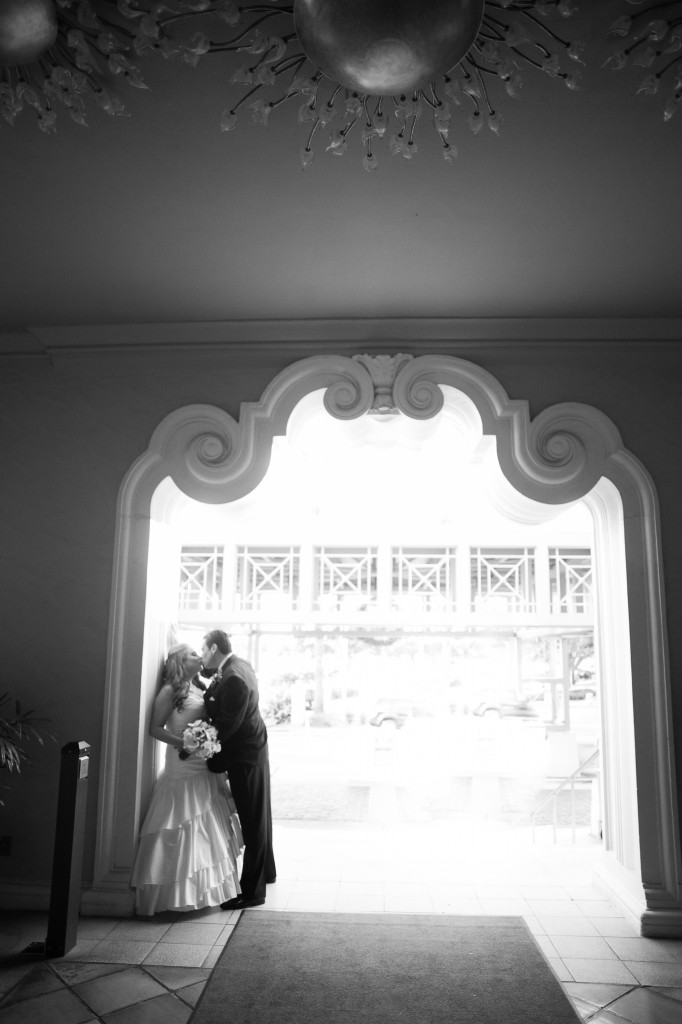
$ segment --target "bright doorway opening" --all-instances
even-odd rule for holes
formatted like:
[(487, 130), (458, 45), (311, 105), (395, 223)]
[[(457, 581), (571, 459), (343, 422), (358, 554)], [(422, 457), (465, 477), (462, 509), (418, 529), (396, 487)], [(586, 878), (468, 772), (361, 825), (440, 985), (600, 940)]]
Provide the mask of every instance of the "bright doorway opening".
[(295, 407), (284, 436), (274, 437), (268, 473), (249, 494), (223, 505), (207, 505), (177, 493), (164, 528), (164, 572), (158, 580), (174, 635), (196, 644), (204, 632), (216, 626), (230, 631), (235, 649), (254, 663), (260, 680), (262, 709), (269, 727), (273, 776), (273, 814), (279, 827), (345, 834), (375, 846), (377, 833), (396, 832), (419, 844), (429, 832), (472, 856), (475, 849), (548, 848), (574, 848), (582, 866), (602, 849), (603, 817), (600, 770), (600, 694), (595, 647), (594, 521), (584, 502), (548, 505), (526, 499), (500, 500), (499, 468), (492, 438), (485, 436), (468, 403), (453, 398), (438, 417), (420, 422), (398, 414), (369, 415), (349, 422), (332, 418), (324, 408), (322, 392), (312, 392)]

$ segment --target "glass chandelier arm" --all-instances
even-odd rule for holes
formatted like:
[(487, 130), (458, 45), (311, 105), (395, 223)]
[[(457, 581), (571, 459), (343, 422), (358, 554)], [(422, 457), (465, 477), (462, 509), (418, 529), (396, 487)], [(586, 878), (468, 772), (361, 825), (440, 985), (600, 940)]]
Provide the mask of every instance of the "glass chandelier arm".
[(342, 85), (336, 85), (332, 93), (326, 103), (327, 109), (331, 110), (336, 99), (338, 95), (342, 90)]
[(504, 46), (505, 45), (505, 38), (504, 34), (500, 29), (496, 29), (495, 26), (483, 23), (472, 48), (480, 49), (480, 40), (482, 39), (487, 42)]
[[(542, 21), (532, 14), (525, 11), (521, 12), (523, 17), (532, 22), (537, 28), (539, 30), (551, 38), (555, 42), (562, 46), (567, 50), (570, 48), (570, 43), (561, 37)], [(540, 45), (538, 41), (535, 45)]]
[(662, 2), (651, 4), (638, 11), (633, 12), (630, 16), (631, 20), (634, 21), (648, 16), (654, 11), (671, 8), (674, 8), (679, 2), (679, 0), (662, 0)]
[(660, 80), (670, 69), (681, 62), (682, 62), (682, 53), (676, 57), (672, 59), (669, 63), (663, 66), (659, 71), (655, 72), (655, 77)]
[[(217, 16), (219, 7), (215, 6), (202, 10), (189, 10), (172, 14), (158, 20), (159, 26), (164, 29), (170, 24), (189, 19)], [(237, 7), (239, 15), (264, 13), (265, 16), (274, 16), (284, 14), (293, 14), (293, 7), (265, 4)], [(247, 31), (259, 22), (256, 22), (247, 27)]]
[(43, 78), (48, 78), (50, 75), (55, 65), (54, 61), (50, 56), (50, 51), (47, 51), (41, 55), (38, 61), (39, 67)]
[(313, 137), (318, 127), (319, 121), (316, 121), (310, 131), (305, 145), (300, 151), (300, 159), (303, 170), (313, 161), (314, 155), (311, 145)]
[(241, 96), (229, 111), (230, 115), (236, 115), (240, 107), (242, 106), (263, 87), (261, 83), (257, 83), (247, 92)]
[[(327, 148), (337, 155), (341, 155), (345, 152), (347, 139), (348, 135), (359, 119), (359, 113), (354, 113), (342, 127), (333, 131), (330, 137), (330, 144)], [(319, 117), (315, 124), (315, 128), (322, 123)]]
[(209, 53), (215, 53), (235, 51), (242, 49), (238, 44), (250, 35), (258, 26), (262, 24), (269, 18), (282, 12), (276, 11), (264, 15), (249, 25), (237, 36), (223, 42), (209, 41)]
[[(240, 98), (228, 112), (231, 117), (235, 117), (239, 109), (243, 105), (264, 87), (264, 83), (258, 82), (247, 92)], [(306, 59), (304, 55), (295, 55), (297, 56), (282, 60), (280, 67), (273, 73), (282, 74), (294, 67), (298, 69), (304, 64)], [(269, 109), (268, 113), (275, 108), (294, 96), (296, 92), (287, 91), (275, 99), (270, 101), (268, 105)]]
[(478, 66), (472, 58), (468, 57), (477, 80), (475, 88), (467, 88), (463, 90), (468, 97), (474, 108), (467, 122), (474, 134), (478, 134), (483, 126), (483, 106), (487, 115), (487, 124), (491, 131), (498, 135), (502, 122), (502, 116), (492, 105), (487, 87), (482, 74), (488, 74), (497, 78), (496, 72), (490, 69)]
[(494, 114), (494, 110), (491, 104), (486, 84), (483, 78), (484, 73), (497, 77), (496, 72), (484, 67), (480, 67), (473, 59), (469, 59), (478, 82), (478, 88), (475, 94), (466, 93), (472, 98), (476, 97), (483, 100), (489, 114)]
[[(293, 96), (297, 94), (287, 91), (275, 98), (270, 101), (270, 107), (274, 109), (293, 97)], [(282, 69), (283, 71), (287, 69)]]
[(644, 35), (634, 39), (630, 46), (624, 48), (622, 52), (629, 58), (634, 53), (641, 47), (648, 43), (649, 43), (649, 35)]
[(30, 66), (22, 65), (21, 68), (21, 75), (18, 84), (22, 83), (27, 85), (38, 93), (43, 94), (42, 86), (35, 78), (31, 71)]
[(283, 74), (293, 68), (295, 73), (291, 83), (295, 80), (295, 76), (304, 64), (307, 59), (303, 53), (285, 57), (278, 63), (273, 65), (272, 69), (275, 75)]
[[(136, 34), (132, 32), (125, 26), (112, 21), (102, 16), (98, 16), (102, 26), (110, 29), (115, 32), (118, 36), (124, 36), (133, 43), (136, 38)], [(83, 31), (85, 35), (92, 36), (97, 36), (102, 34), (93, 28), (88, 31), (87, 27), (79, 23), (73, 27), (78, 27)]]
[(417, 113), (409, 115), (412, 119), (411, 122), (407, 143), (410, 147), (414, 145), (414, 135), (418, 118)]
[(305, 149), (309, 153), (311, 150), (311, 143), (315, 133), (320, 125), (320, 121), (319, 116), (313, 124), (307, 138)]
[[(148, 6), (139, 7), (130, 0), (122, 0), (100, 0), (101, 3), (113, 9), (115, 9), (125, 17), (130, 17), (138, 15), (143, 16), (148, 13)], [(132, 14), (127, 16), (122, 8), (129, 10)]]
[(359, 119), (359, 114), (355, 114), (347, 121), (340, 133), (345, 137), (347, 136)]
[(434, 87), (432, 83), (430, 87), (431, 93), (430, 97), (425, 91), (421, 89), (421, 96), (427, 105), (434, 111), (442, 104), (436, 95)]
[[(81, 25), (76, 25), (73, 30), (81, 32), (85, 38), (86, 44), (90, 49), (106, 62), (112, 53), (121, 53), (123, 48), (119, 46), (114, 47), (109, 53), (102, 49), (99, 40), (101, 33), (92, 31), (88, 33)], [(65, 44), (71, 54), (75, 48), (68, 43), (68, 35)], [(136, 37), (128, 34), (131, 40)], [(79, 68), (77, 69), (85, 72), (85, 68)], [(74, 63), (74, 66), (78, 67), (78, 65)]]
[[(513, 7), (507, 9), (516, 10), (523, 18), (532, 23), (539, 32), (544, 34), (568, 52), (570, 52), (572, 44), (556, 33), (540, 19), (530, 12), (535, 5), (531, 5), (527, 10)], [(518, 53), (515, 46), (506, 43), (506, 35), (512, 28), (511, 24), (506, 23), (491, 15), (485, 14), (481, 27), (495, 33), (491, 38), (507, 46)], [(528, 42), (542, 50), (546, 57), (551, 57), (551, 52), (540, 41), (537, 37), (529, 37)]]
[[(513, 53), (528, 65), (538, 70), (544, 70), (542, 63), (534, 59), (516, 47), (510, 47)], [(545, 50), (544, 52), (546, 57), (551, 55)]]
[(80, 74), (90, 87), (93, 92), (101, 91), (102, 86), (92, 74), (86, 70), (79, 68), (74, 61), (72, 53), (69, 49), (57, 43), (55, 48), (61, 51), (61, 59), (54, 62), (52, 70), (69, 64), (72, 70), (71, 75)]
[(64, 63), (59, 61), (53, 52), (54, 46), (41, 56), (39, 63), (40, 70), (44, 81), (50, 79), (53, 71), (62, 64)]
[[(60, 32), (55, 42), (48, 53), (54, 61), (54, 66), (57, 67), (66, 65), (74, 71), (79, 70), (76, 65), (73, 57), (73, 53), (64, 39), (62, 33)], [(55, 54), (60, 58), (55, 60)]]
[(272, 10), (281, 13), (285, 13), (293, 16), (293, 6), (265, 4), (259, 5), (247, 6), (239, 8), (242, 13), (251, 13), (266, 10)]
[(362, 108), (364, 112), (365, 116), (365, 124), (367, 128), (371, 128), (373, 123), (371, 115), (368, 108), (368, 101), (369, 97), (365, 94), (362, 98)]
[(479, 32), (479, 36), (483, 35), (484, 37), (500, 42), (505, 42), (506, 34), (511, 28), (510, 24), (500, 21), (495, 17), (488, 14), (487, 9), (484, 14)]
[[(510, 10), (523, 12), (537, 8), (538, 4), (538, 0), (506, 0), (506, 2), (500, 2), (500, 0), (487, 0), (487, 6), (503, 10)], [(558, 7), (563, 0), (545, 0), (543, 6), (549, 6)]]

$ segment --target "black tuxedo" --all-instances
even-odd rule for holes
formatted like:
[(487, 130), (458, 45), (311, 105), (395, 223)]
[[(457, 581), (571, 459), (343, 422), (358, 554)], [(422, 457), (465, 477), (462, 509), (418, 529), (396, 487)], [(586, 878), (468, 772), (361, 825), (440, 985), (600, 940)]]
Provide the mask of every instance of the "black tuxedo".
[(208, 717), (217, 730), (222, 750), (207, 761), (208, 769), (214, 772), (226, 771), (241, 824), (245, 846), (241, 883), (242, 893), (247, 898), (265, 898), (266, 881), (273, 881), (276, 873), (272, 844), (272, 817), (271, 813), (269, 756), (267, 730), (259, 709), (258, 685), (254, 670), (248, 662), (232, 654), (223, 667), (220, 678), (211, 683), (205, 694), (205, 706)]

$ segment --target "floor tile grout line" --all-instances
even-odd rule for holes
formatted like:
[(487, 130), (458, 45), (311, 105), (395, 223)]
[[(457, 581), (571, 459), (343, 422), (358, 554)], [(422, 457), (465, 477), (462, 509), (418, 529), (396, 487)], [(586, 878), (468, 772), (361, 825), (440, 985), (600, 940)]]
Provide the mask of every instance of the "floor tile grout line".
[[(122, 973), (128, 970), (138, 970), (142, 972), (165, 991), (161, 995), (170, 995), (177, 999), (185, 1006), (194, 1007), (180, 996), (182, 989), (190, 987), (199, 982), (193, 982), (179, 989), (170, 988), (165, 982), (158, 978), (142, 964), (120, 964), (120, 970), (109, 974), (99, 976), (89, 980), (96, 981), (103, 977), (110, 977), (114, 974)], [(107, 1014), (115, 1011), (108, 1011), (104, 1014), (99, 1013), (75, 990), (80, 985), (88, 982), (70, 982), (60, 976), (53, 963), (46, 962), (44, 966), (59, 981), (61, 986), (80, 1002), (89, 1014), (93, 1015), (89, 1020), (103, 1024), (103, 1019)], [(16, 988), (21, 987), (24, 977), (2, 998), (2, 1005), (17, 1005), (30, 999), (40, 997), (27, 996), (27, 1000), (20, 1000), (14, 1003), (9, 998)], [(162, 998), (159, 993), (116, 1009), (125, 1009), (142, 1005), (155, 999)], [(61, 988), (42, 994), (50, 996), (55, 991), (61, 991)], [(77, 961), (68, 961), (72, 963), (80, 963)], [(212, 971), (212, 967), (207, 970)]]

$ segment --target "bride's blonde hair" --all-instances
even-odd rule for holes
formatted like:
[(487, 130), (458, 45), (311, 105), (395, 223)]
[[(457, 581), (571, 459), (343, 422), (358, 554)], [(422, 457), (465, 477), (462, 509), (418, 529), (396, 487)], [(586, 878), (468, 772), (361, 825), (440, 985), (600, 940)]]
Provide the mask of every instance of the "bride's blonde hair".
[(183, 653), (193, 650), (189, 644), (181, 643), (170, 648), (166, 662), (164, 666), (162, 684), (170, 684), (172, 691), (174, 708), (181, 708), (190, 686), (190, 681), (184, 678), (183, 663)]

